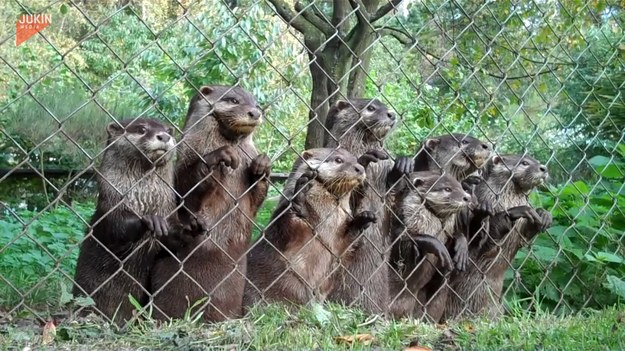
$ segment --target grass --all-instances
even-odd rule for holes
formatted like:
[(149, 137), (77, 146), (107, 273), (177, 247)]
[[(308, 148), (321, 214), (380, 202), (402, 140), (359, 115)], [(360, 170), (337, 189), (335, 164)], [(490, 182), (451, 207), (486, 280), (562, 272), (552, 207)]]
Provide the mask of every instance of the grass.
[(33, 322), (10, 323), (0, 324), (0, 346), (60, 349), (88, 348), (95, 350), (128, 349), (193, 350), (223, 349), (228, 350), (385, 350), (419, 349), (462, 350), (616, 350), (625, 348), (625, 309), (613, 307), (600, 311), (588, 311), (569, 317), (557, 317), (552, 315), (522, 313), (515, 316), (508, 316), (496, 322), (483, 320), (467, 321), (445, 325), (432, 325), (411, 320), (393, 321), (367, 316), (360, 312), (331, 304), (327, 305), (310, 305), (297, 310), (281, 305), (273, 305), (253, 308), (245, 318), (210, 325), (185, 321), (177, 321), (161, 324), (148, 320), (131, 326), (121, 333), (95, 317), (85, 318), (79, 321), (68, 319), (55, 324), (54, 332)]

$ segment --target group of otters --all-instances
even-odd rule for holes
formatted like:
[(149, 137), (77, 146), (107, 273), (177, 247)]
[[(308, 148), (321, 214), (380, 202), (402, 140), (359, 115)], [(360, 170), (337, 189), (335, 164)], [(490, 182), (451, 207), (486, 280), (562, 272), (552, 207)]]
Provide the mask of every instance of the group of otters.
[(468, 135), (452, 134), (426, 139), (415, 156), (390, 159), (384, 151), (384, 140), (396, 123), (396, 115), (377, 99), (338, 100), (327, 114), (324, 147), (304, 151), (295, 162), (283, 189), (282, 197), (260, 239), (251, 244), (254, 219), (267, 194), (272, 160), (256, 151), (252, 138), (263, 117), (254, 96), (238, 86), (203, 86), (190, 102), (180, 144), (176, 146), (172, 128), (152, 119), (131, 119), (109, 124), (107, 145), (98, 173), (98, 198), (89, 233), (81, 245), (75, 276), (74, 296), (91, 296), (96, 309), (119, 324), (137, 318), (129, 294), (145, 307), (151, 305), (153, 319), (181, 318), (199, 299), (204, 321), (213, 322), (242, 316), (249, 307), (260, 302), (284, 302), (297, 305), (326, 301), (362, 308), (366, 312), (397, 318), (414, 317), (440, 322), (469, 314), (499, 315), (504, 274), (519, 249), (553, 222), (549, 211), (533, 208), (528, 201), (529, 192), (548, 178), (547, 168), (529, 155), (492, 155), (489, 145)]

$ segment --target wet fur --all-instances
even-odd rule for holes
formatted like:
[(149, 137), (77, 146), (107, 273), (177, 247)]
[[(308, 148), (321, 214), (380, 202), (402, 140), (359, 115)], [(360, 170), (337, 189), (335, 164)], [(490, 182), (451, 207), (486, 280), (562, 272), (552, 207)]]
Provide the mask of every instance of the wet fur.
[[(454, 233), (456, 213), (467, 206), (468, 202), (463, 200), (469, 197), (457, 180), (449, 175), (442, 175), (438, 172), (416, 172), (409, 175), (410, 180), (420, 179), (422, 183), (415, 188), (403, 179), (394, 204), (393, 230), (392, 234), (395, 244), (393, 248), (391, 259), (392, 268), (390, 272), (390, 289), (391, 303), (389, 313), (396, 318), (411, 316), (421, 317), (424, 312), (430, 314), (442, 314), (442, 308), (426, 306), (431, 298), (437, 291), (427, 291), (426, 286), (435, 276), (436, 272), (441, 270), (437, 257), (432, 254), (420, 255), (416, 243), (411, 239), (411, 235), (421, 234), (433, 236), (443, 244), (447, 243)], [(448, 187), (453, 191), (448, 194), (442, 190)]]
[[(348, 258), (347, 250), (353, 240), (350, 224), (352, 220), (352, 213), (349, 207), (349, 200), (352, 189), (364, 180), (364, 170), (357, 162), (356, 158), (343, 149), (314, 149), (303, 152), (306, 160), (298, 159), (285, 185), (283, 196), (270, 221), (270, 225), (248, 255), (248, 281), (245, 292), (244, 305), (249, 306), (261, 300), (266, 302), (285, 301), (297, 304), (305, 304), (312, 300), (323, 302), (333, 286), (330, 277), (339, 260)], [(298, 213), (290, 204), (294, 194), (295, 183), (309, 168), (318, 169), (318, 179), (310, 180), (311, 186), (305, 193), (303, 208), (304, 214)], [(329, 159), (340, 156), (344, 162), (336, 167)], [(353, 171), (354, 167), (360, 168), (360, 174)]]
[[(372, 163), (367, 169), (367, 179), (365, 184), (353, 191), (351, 202), (352, 212), (357, 213), (364, 211), (374, 212), (379, 222), (365, 230), (360, 237), (358, 250), (350, 262), (340, 267), (332, 279), (338, 284), (330, 295), (329, 300), (351, 306), (355, 305), (370, 313), (385, 313), (389, 305), (388, 284), (388, 264), (390, 239), (388, 233), (389, 227), (385, 209), (386, 177), (392, 166), (391, 160)], [(370, 150), (384, 150), (383, 142), (393, 127), (395, 116), (379, 100), (353, 99), (348, 102), (338, 101), (330, 111), (325, 124), (330, 133), (326, 134), (325, 147), (335, 147), (339, 145), (358, 157)], [(368, 111), (368, 106), (373, 106), (376, 111)]]
[[(109, 132), (109, 137), (102, 161), (98, 169), (98, 197), (96, 210), (90, 221), (92, 230), (82, 243), (77, 264), (73, 294), (77, 296), (90, 295), (96, 304), (95, 308), (111, 319), (115, 316), (115, 321), (121, 323), (131, 319), (134, 308), (129, 301), (129, 293), (142, 305), (148, 301), (149, 279), (155, 258), (161, 250), (161, 243), (149, 233), (139, 220), (142, 215), (159, 215), (165, 218), (171, 215), (175, 216), (175, 194), (172, 189), (174, 174), (172, 158), (172, 150), (153, 165), (141, 152), (149, 156), (148, 150), (155, 145), (148, 134), (144, 139), (130, 133), (120, 137)], [(172, 133), (158, 121), (138, 119), (132, 125), (144, 124), (149, 126), (149, 132)], [(122, 127), (127, 127), (131, 124), (129, 120), (120, 122)], [(169, 147), (173, 149), (173, 138)]]
[[(153, 285), (156, 318), (181, 318), (189, 307), (200, 299), (209, 298), (193, 312), (204, 311), (204, 321), (219, 321), (240, 316), (242, 312), (242, 303), (246, 272), (246, 251), (249, 245), (253, 220), (267, 193), (268, 181), (266, 177), (258, 181), (252, 179), (249, 166), (258, 155), (252, 140), (253, 129), (246, 121), (248, 112), (259, 113), (254, 97), (240, 87), (211, 86), (212, 92), (200, 93), (192, 99), (185, 122), (183, 138), (179, 147), (179, 159), (176, 166), (176, 190), (183, 198), (184, 207), (181, 211), (182, 216), (196, 215), (206, 222), (209, 231), (206, 237), (199, 237), (176, 256), (159, 260), (154, 270)], [(200, 157), (228, 144), (235, 149), (241, 162), (235, 170), (220, 164), (210, 172)], [(224, 100), (224, 96), (238, 99), (239, 103), (236, 107)]]
[[(446, 320), (485, 313), (493, 318), (502, 314), (501, 297), (505, 272), (509, 267), (519, 249), (528, 242), (538, 233), (538, 229), (525, 219), (518, 219), (508, 233), (502, 238), (492, 238), (487, 229), (498, 224), (490, 222), (493, 218), (486, 220), (484, 225), (480, 225), (478, 229), (472, 229), (472, 234), (477, 238), (471, 243), (469, 254), (470, 259), (466, 272), (452, 274), (449, 282), (450, 290), (446, 305), (444, 316)], [(538, 169), (540, 163), (529, 156), (522, 157), (530, 162), (530, 167), (526, 169), (521, 169), (515, 166), (521, 161), (521, 156), (507, 155), (502, 157), (506, 162), (495, 164), (492, 158), (487, 164), (483, 175), (486, 181), (476, 186), (475, 194), (479, 202), (491, 202), (496, 213), (518, 206), (530, 206), (528, 196), (534, 187), (546, 179), (546, 174), (542, 174)]]

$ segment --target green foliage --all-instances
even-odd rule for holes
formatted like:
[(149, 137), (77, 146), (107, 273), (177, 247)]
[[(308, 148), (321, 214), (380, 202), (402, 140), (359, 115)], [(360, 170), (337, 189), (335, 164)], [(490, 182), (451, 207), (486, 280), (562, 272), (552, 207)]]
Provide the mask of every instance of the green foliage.
[(0, 262), (0, 275), (8, 281), (0, 280), (0, 306), (13, 307), (24, 298), (30, 307), (59, 303), (61, 289), (66, 289), (70, 283), (68, 277), (73, 277), (79, 244), (84, 234), (84, 230), (93, 210), (93, 204), (76, 204), (71, 207), (59, 206), (41, 214), (26, 210), (18, 210), (14, 212), (5, 210), (0, 221), (0, 248), (2, 255)]
[(576, 311), (583, 307), (599, 308), (614, 304), (623, 298), (625, 271), (625, 247), (623, 243), (623, 234), (625, 230), (625, 194), (622, 181), (625, 167), (625, 155), (622, 151), (625, 145), (621, 144), (618, 148), (621, 152), (617, 159), (597, 155), (589, 161), (599, 176), (587, 181), (578, 181), (557, 187), (551, 186), (547, 192), (539, 192), (533, 196), (533, 204), (550, 210), (554, 218), (553, 225), (546, 234), (539, 235), (529, 250), (520, 251), (514, 262), (521, 276), (521, 281), (512, 280), (513, 288), (511, 292), (516, 299), (534, 298), (526, 301), (538, 303), (544, 308), (554, 309), (561, 312)]

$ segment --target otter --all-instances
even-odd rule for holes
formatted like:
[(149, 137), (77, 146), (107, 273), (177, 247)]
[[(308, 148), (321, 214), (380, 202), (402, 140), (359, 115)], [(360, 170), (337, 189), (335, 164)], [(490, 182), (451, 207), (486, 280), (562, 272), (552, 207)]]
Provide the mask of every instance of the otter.
[(96, 308), (107, 317), (119, 324), (131, 320), (134, 308), (129, 300), (129, 293), (142, 305), (148, 301), (149, 280), (155, 259), (164, 245), (170, 245), (170, 241), (164, 239), (181, 229), (175, 215), (176, 199), (173, 189), (174, 172), (172, 159), (175, 142), (172, 129), (155, 120), (139, 118), (110, 123), (107, 127), (108, 136), (107, 145), (97, 172), (98, 199), (95, 212), (90, 221), (90, 230), (81, 245), (75, 275), (75, 284), (72, 291), (75, 296), (89, 296), (94, 300)]
[(454, 177), (434, 171), (425, 172), (415, 172), (408, 175), (411, 182), (404, 182), (396, 195), (393, 210), (398, 218), (393, 218), (392, 237), (398, 241), (393, 247), (391, 263), (393, 268), (390, 273), (390, 294), (392, 300), (390, 305), (389, 314), (396, 318), (410, 316), (420, 308), (416, 305), (417, 299), (422, 305), (427, 303), (426, 291), (422, 291), (433, 277), (437, 270), (450, 271), (454, 265), (445, 244), (453, 232), (455, 225), (455, 214), (470, 205), (471, 197)]
[(289, 177), (286, 182), (282, 199), (272, 215), (271, 223), (260, 240), (251, 250), (248, 257), (248, 282), (245, 293), (244, 305), (248, 306), (260, 300), (267, 301), (284, 301), (296, 304), (305, 304), (313, 300), (323, 302), (335, 284), (330, 279), (332, 271), (339, 260), (346, 262), (351, 254), (346, 251), (355, 249), (352, 244), (359, 234), (377, 220), (373, 213), (364, 211), (353, 216), (349, 205), (349, 201), (352, 190), (364, 181), (367, 162), (361, 166), (355, 156), (343, 149), (326, 149), (320, 148), (304, 151), (301, 158), (296, 161)]
[(249, 245), (254, 218), (267, 193), (271, 162), (265, 154), (258, 154), (252, 139), (255, 130), (262, 120), (262, 113), (253, 96), (241, 87), (214, 85), (203, 87), (191, 100), (185, 121), (176, 169), (175, 188), (182, 198), (180, 214), (182, 218), (194, 214), (201, 218), (209, 229), (206, 237), (199, 237), (188, 244), (173, 257), (167, 257), (157, 261), (152, 278), (152, 289), (154, 293), (155, 319), (182, 318), (189, 306), (204, 298), (209, 297), (195, 312), (202, 313), (205, 322), (214, 322), (239, 317), (242, 313), (242, 303), (246, 272), (246, 251)]
[(486, 164), (483, 174), (483, 181), (476, 185), (475, 192), (478, 202), (490, 203), (496, 214), (485, 218), (486, 226), (481, 223), (483, 216), (474, 214), (470, 222), (471, 235), (481, 238), (471, 243), (470, 253), (471, 263), (463, 274), (452, 273), (449, 282), (450, 290), (444, 313), (443, 319), (454, 319), (467, 314), (477, 314), (485, 312), (494, 318), (501, 313), (500, 303), (503, 286), (504, 274), (520, 248), (531, 241), (537, 234), (546, 230), (552, 224), (552, 215), (544, 209), (533, 209), (529, 202), (528, 197), (532, 190), (548, 179), (548, 171), (546, 167), (529, 155), (502, 155), (492, 157)]
[(393, 164), (384, 153), (384, 141), (396, 123), (396, 115), (377, 99), (352, 99), (348, 101), (340, 100), (330, 109), (326, 122), (326, 130), (325, 147), (338, 147), (339, 145), (358, 157), (376, 157), (379, 161), (366, 168), (367, 177), (365, 183), (352, 192), (350, 203), (353, 212), (358, 213), (365, 211), (371, 212), (379, 219), (376, 224), (364, 230), (358, 241), (359, 248), (350, 259), (338, 268), (332, 281), (338, 282), (328, 298), (329, 300), (347, 305), (357, 305), (369, 313), (385, 313), (390, 302), (388, 294), (388, 259), (390, 255), (389, 245), (390, 241), (388, 232), (389, 228), (385, 207), (386, 199), (386, 179)]

